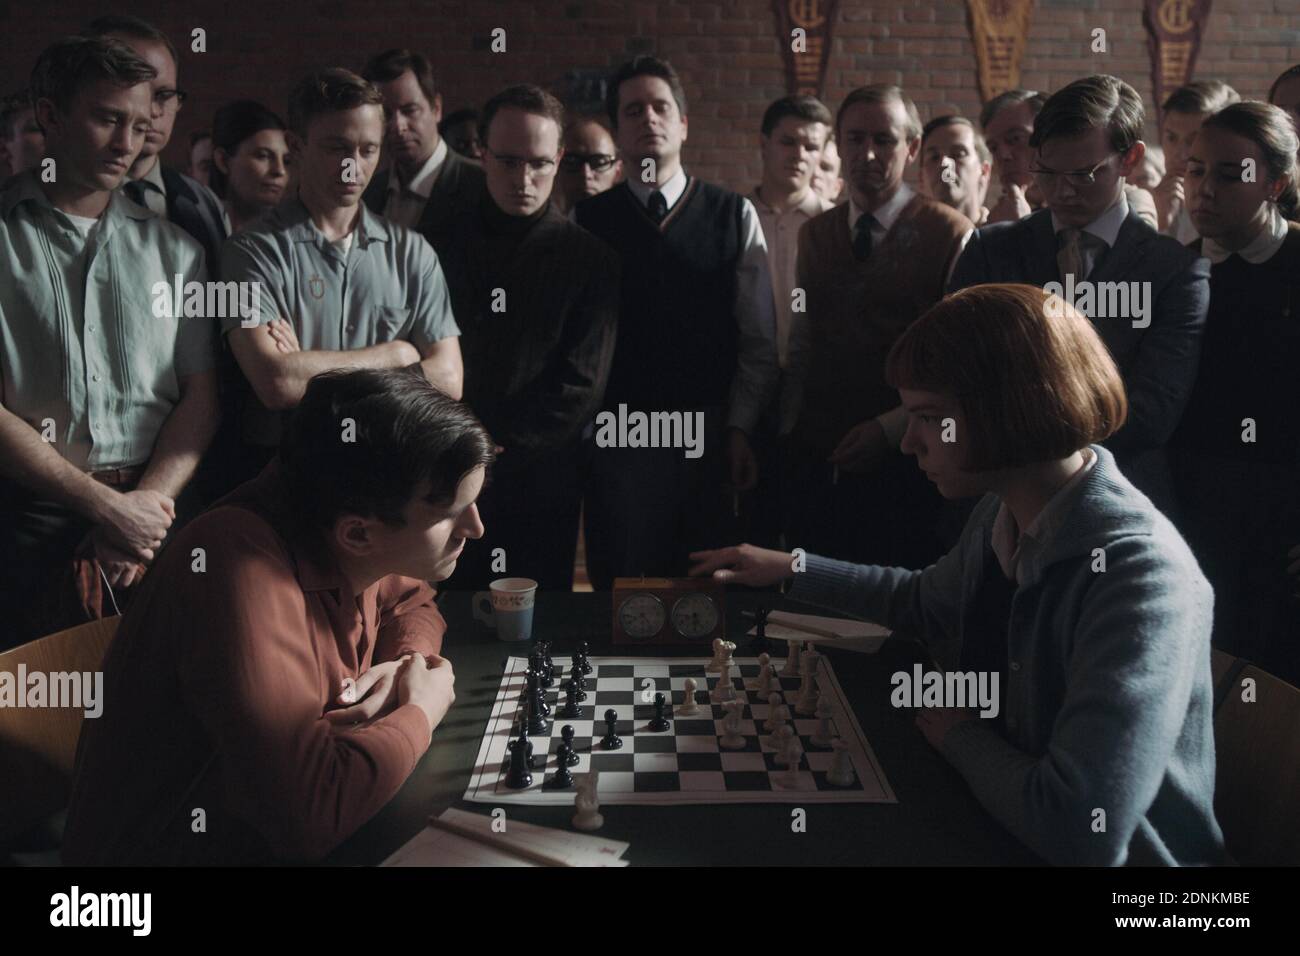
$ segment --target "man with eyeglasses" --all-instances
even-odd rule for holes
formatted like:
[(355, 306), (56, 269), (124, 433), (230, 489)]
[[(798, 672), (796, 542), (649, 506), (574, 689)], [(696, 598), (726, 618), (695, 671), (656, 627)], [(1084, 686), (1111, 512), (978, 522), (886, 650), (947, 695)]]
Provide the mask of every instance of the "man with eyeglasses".
[(1035, 153), (1030, 170), (1047, 206), (1018, 222), (993, 224), (976, 231), (959, 260), (949, 283), (950, 292), (975, 284), (1004, 282), (1055, 283), (1097, 289), (1100, 283), (1123, 283), (1131, 305), (1135, 295), (1146, 295), (1147, 315), (1089, 315), (1123, 374), (1129, 404), (1126, 424), (1107, 442), (1125, 474), (1164, 511), (1174, 504), (1163, 447), (1178, 423), (1194, 382), (1209, 299), (1209, 262), (1156, 230), (1130, 205), (1125, 192), (1126, 179), (1137, 172), (1144, 157), (1142, 103), (1134, 88), (1114, 76), (1096, 75), (1073, 82), (1050, 97), (1035, 120), (1029, 144)]
[(503, 573), (533, 578), (543, 590), (572, 590), (582, 482), (583, 427), (590, 421), (603, 394), (613, 356), (617, 318), (619, 262), (611, 249), (565, 217), (551, 199), (559, 165), (566, 155), (559, 144), (565, 116), (558, 99), (535, 85), (516, 85), (493, 96), (482, 109), (479, 130), (487, 186), (473, 210), (460, 217), (442, 259), (459, 324), (465, 368), (465, 398), (501, 449), (479, 503), (486, 530), (482, 538), (468, 542), (449, 587), (478, 590)]
[(361, 73), (382, 94), (385, 116), (384, 150), (392, 162), (388, 168), (376, 172), (362, 199), (370, 210), (422, 235), (440, 256), (447, 250), (450, 234), (464, 209), (472, 210), (485, 185), (482, 166), (449, 147), (448, 140), (439, 133), (439, 123), (443, 116), (442, 96), (436, 89), (431, 63), (423, 55), (404, 49), (391, 49), (373, 57)]
[(557, 198), (572, 218), (574, 209), (580, 201), (610, 189), (621, 179), (622, 167), (612, 136), (606, 126), (597, 117), (583, 116), (570, 121), (565, 129), (563, 138), (564, 154), (560, 162), (559, 182), (560, 188)]
[(129, 15), (110, 15), (97, 18), (89, 24), (85, 35), (115, 38), (125, 43), (158, 72), (151, 85), (153, 101), (150, 127), (144, 145), (121, 187), (130, 199), (179, 226), (196, 239), (204, 249), (209, 273), (216, 275), (219, 270), (219, 253), (226, 234), (220, 200), (208, 189), (187, 175), (162, 164), (161, 155), (171, 138), (177, 116), (186, 98), (186, 93), (178, 88), (178, 56), (176, 48), (166, 34), (144, 21)]

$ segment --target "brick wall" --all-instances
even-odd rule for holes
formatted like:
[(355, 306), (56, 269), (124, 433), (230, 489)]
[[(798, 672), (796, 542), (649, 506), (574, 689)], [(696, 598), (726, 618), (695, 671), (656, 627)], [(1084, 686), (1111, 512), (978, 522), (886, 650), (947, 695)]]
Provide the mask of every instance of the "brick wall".
[[(685, 78), (691, 124), (686, 156), (691, 172), (744, 190), (756, 182), (759, 170), (755, 146), (759, 119), (767, 103), (786, 91), (770, 0), (719, 0), (715, 2), (652, 2), (648, 0), (392, 0), (293, 2), (136, 0), (129, 9), (167, 30), (182, 48), (181, 85), (192, 93), (167, 157), (181, 162), (188, 131), (205, 125), (213, 110), (225, 100), (251, 95), (282, 111), (288, 83), (313, 67), (338, 64), (359, 68), (368, 54), (389, 46), (408, 45), (433, 56), (448, 109), (478, 103), (506, 84), (528, 80), (556, 87), (570, 69), (607, 69), (637, 52), (653, 52), (671, 59)], [(979, 111), (974, 54), (962, 0), (842, 0), (824, 96), (833, 109), (845, 91), (866, 82), (900, 82), (917, 100), (923, 119), (953, 110), (973, 116)], [(1113, 72), (1134, 85), (1151, 106), (1150, 68), (1139, 0), (1038, 0), (1022, 65), (1022, 85), (1049, 90), (1090, 72)], [(1264, 97), (1274, 75), (1300, 59), (1300, 0), (1215, 0), (1196, 76), (1224, 78), (1246, 97)], [(0, 74), (5, 89), (23, 86), (35, 55), (45, 44), (113, 6), (67, 1), (43, 4), (0, 1)], [(189, 53), (189, 32), (199, 26), (207, 31), (207, 53)], [(495, 26), (506, 29), (507, 53), (490, 53), (487, 39)], [(1090, 53), (1091, 31), (1106, 29), (1109, 53)]]

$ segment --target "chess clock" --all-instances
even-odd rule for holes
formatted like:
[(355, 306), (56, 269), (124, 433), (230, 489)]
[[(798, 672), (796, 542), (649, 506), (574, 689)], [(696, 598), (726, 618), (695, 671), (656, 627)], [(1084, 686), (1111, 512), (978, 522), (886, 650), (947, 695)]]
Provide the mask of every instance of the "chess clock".
[(714, 638), (725, 638), (725, 620), (722, 585), (709, 578), (615, 578), (613, 593), (613, 644), (698, 645), (710, 648)]

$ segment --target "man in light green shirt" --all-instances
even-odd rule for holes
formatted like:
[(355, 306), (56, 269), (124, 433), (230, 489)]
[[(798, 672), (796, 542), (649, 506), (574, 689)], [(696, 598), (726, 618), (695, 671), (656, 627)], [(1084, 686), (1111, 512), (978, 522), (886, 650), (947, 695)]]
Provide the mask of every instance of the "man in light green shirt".
[(419, 363), (428, 380), (456, 399), (461, 398), (463, 375), (457, 328), (438, 257), (422, 236), (373, 214), (360, 200), (378, 161), (384, 127), (382, 99), (372, 84), (344, 69), (321, 70), (298, 84), (289, 98), (289, 138), (299, 175), (299, 190), (258, 225), (231, 238), (223, 248), (223, 279), (258, 284), (261, 315), (252, 321), (234, 314), (222, 322), (229, 344), (257, 399), (245, 411), (244, 436), (254, 466), (262, 464), (279, 443), (281, 411), (295, 407), (314, 374), (340, 367), (401, 367)]
[[(0, 547), (11, 562), (0, 582), (10, 623), (0, 627), (0, 648), (78, 622), (77, 603), (89, 617), (102, 612), (100, 584), (131, 586), (154, 556), (175, 517), (175, 500), (190, 479), (215, 430), (218, 411), (211, 321), (201, 318), (158, 318), (153, 307), (154, 284), (204, 280), (203, 251), (188, 235), (114, 193), (140, 148), (149, 123), (151, 67), (116, 40), (68, 38), (43, 51), (33, 74), (33, 102), (45, 134), (52, 175), (33, 170), (9, 182), (0, 201), (0, 366)], [(73, 583), (75, 559), (83, 561), (81, 587), (55, 594)]]

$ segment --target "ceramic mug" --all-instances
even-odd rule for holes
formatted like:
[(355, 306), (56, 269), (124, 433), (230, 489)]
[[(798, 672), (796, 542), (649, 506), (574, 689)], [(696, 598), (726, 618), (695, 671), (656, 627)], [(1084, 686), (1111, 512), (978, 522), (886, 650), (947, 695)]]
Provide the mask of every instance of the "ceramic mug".
[(517, 642), (531, 640), (535, 597), (538, 584), (535, 580), (519, 577), (510, 577), (491, 582), (488, 591), (476, 592), (473, 596), (473, 617), (496, 629), (498, 638), (503, 641)]

